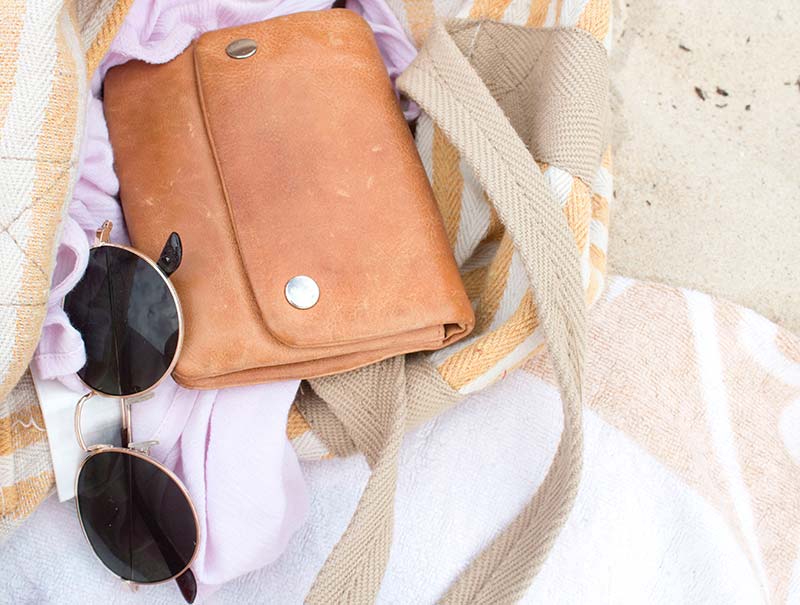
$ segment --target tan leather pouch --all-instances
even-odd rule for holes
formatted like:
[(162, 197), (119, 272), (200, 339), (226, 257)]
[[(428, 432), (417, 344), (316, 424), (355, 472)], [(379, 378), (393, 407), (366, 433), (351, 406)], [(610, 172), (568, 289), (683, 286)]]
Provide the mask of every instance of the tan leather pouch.
[[(432, 191), (368, 25), (361, 17), (345, 9), (299, 14), (204, 34), (178, 57), (163, 66), (134, 61), (110, 70), (104, 82), (104, 104), (128, 230), (134, 246), (155, 257), (170, 231), (178, 231), (183, 241), (183, 264), (172, 278), (180, 297), (185, 319), (184, 348), (173, 375), (177, 382), (191, 388), (215, 388), (291, 378), (309, 378), (345, 371), (402, 353), (440, 348), (465, 336), (474, 324), (473, 312), (457, 270)], [(310, 276), (320, 288), (318, 302), (308, 310), (293, 307), (284, 289), (293, 276)], [(239, 39), (255, 40), (256, 52), (247, 58), (232, 58), (225, 49)]]

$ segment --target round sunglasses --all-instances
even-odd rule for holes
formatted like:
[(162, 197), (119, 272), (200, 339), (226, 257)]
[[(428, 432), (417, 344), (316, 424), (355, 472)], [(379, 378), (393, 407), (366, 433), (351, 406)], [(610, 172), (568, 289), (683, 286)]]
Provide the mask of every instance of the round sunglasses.
[[(77, 375), (90, 390), (77, 403), (75, 413), (75, 437), (86, 455), (77, 472), (75, 492), (78, 516), (85, 536), (95, 554), (107, 569), (130, 585), (157, 584), (175, 579), (185, 599), (191, 604), (196, 597), (197, 585), (190, 567), (198, 551), (199, 527), (197, 513), (186, 488), (176, 475), (149, 455), (149, 448), (157, 442), (130, 443), (130, 400), (148, 394), (170, 374), (178, 359), (183, 339), (183, 323), (179, 299), (168, 277), (180, 266), (183, 246), (177, 233), (170, 234), (157, 263), (132, 248), (109, 243), (112, 224), (107, 220), (98, 231), (95, 245), (90, 249), (87, 269), (78, 284), (64, 299), (64, 309), (72, 324), (81, 334), (86, 348), (86, 362)], [(96, 395), (120, 398), (122, 412), (121, 447), (103, 444), (86, 446), (81, 429), (81, 415), (85, 402)]]

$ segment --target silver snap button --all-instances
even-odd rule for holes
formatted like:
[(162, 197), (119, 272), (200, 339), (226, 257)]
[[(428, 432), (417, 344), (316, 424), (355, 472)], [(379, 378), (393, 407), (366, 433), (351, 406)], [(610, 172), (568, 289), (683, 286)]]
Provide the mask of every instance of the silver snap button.
[(257, 44), (255, 40), (244, 38), (246, 39), (239, 39), (232, 42), (226, 47), (226, 52), (231, 58), (238, 59), (244, 59), (253, 56), (256, 52), (257, 48)]
[(297, 309), (308, 309), (314, 306), (318, 302), (320, 294), (319, 286), (312, 278), (304, 275), (300, 275), (292, 278), (288, 281), (285, 287), (285, 296), (288, 302)]

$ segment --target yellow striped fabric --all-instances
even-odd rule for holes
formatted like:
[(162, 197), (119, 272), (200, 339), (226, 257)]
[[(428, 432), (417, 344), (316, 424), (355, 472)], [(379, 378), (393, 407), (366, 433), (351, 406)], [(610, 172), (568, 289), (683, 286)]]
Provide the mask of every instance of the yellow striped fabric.
[[(482, 216), (468, 193), (474, 180), (471, 174), (454, 172), (457, 161), (450, 146), (440, 141), (441, 133), (434, 126), (432, 146), (420, 141), (419, 147), (424, 163), (433, 166), (434, 188), (452, 242), (475, 307), (477, 319), (476, 330), (469, 340), (434, 355), (433, 359), (442, 375), (453, 388), (463, 392), (487, 373), (501, 375), (521, 362), (518, 348), (529, 342), (525, 358), (541, 348), (531, 336), (538, 326), (535, 306), (526, 290), (526, 281), (520, 267), (513, 262), (514, 251), (510, 239), (504, 235), (502, 226), (487, 220), (493, 213)], [(608, 227), (608, 202), (611, 197), (610, 151), (608, 151), (595, 181), (586, 182), (557, 167), (541, 166), (562, 206), (582, 257), (583, 281), (589, 304), (598, 297), (604, 285)], [(609, 0), (530, 0), (520, 3), (515, 0), (475, 0), (465, 8), (463, 3), (436, 2), (439, 14), (491, 19), (531, 26), (575, 26), (585, 29), (607, 45), (611, 13)], [(459, 247), (476, 252), (491, 236), (500, 242), (488, 263), (478, 269), (471, 265), (469, 257), (459, 253)], [(432, 21), (428, 16), (406, 11), (410, 29), (417, 31), (429, 27)], [(401, 0), (391, 0), (392, 7), (401, 13), (408, 3)], [(454, 208), (453, 193), (461, 191), (459, 208)], [(422, 127), (418, 131), (422, 137), (432, 129)], [(423, 115), (421, 123), (429, 119)]]
[(0, 541), (30, 514), (52, 490), (54, 481), (44, 423), (30, 374), (26, 372), (13, 390), (0, 404)]
[(89, 80), (100, 59), (106, 52), (132, 0), (82, 0), (80, 20), (77, 1), (51, 0), (5, 0), (0, 3), (0, 192), (0, 313), (0, 539), (29, 514), (50, 491), (54, 480), (42, 418), (29, 374), (24, 373), (38, 340), (44, 318), (60, 225), (77, 175), (78, 154)]

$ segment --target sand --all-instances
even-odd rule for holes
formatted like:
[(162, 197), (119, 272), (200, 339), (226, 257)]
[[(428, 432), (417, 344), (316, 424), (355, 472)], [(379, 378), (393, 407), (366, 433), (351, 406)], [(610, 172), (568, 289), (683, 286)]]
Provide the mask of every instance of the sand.
[[(616, 124), (614, 134), (616, 199), (612, 207), (609, 272), (695, 288), (748, 306), (794, 331), (800, 332), (800, 29), (800, 1), (780, 0), (755, 3), (744, 0), (615, 0), (615, 45), (612, 55), (612, 91)], [(700, 99), (694, 87), (702, 89), (706, 99)]]

